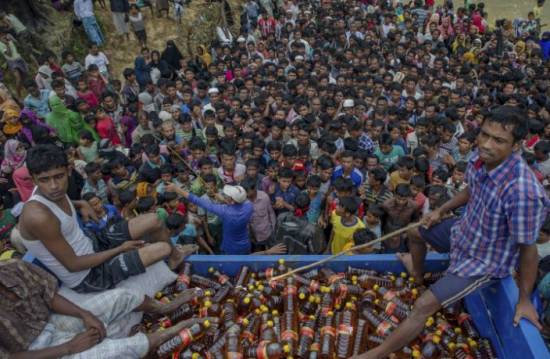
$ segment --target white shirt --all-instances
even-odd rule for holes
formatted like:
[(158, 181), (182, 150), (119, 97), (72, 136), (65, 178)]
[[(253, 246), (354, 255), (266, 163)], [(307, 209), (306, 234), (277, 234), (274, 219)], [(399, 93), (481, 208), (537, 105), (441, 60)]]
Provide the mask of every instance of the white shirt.
[(93, 1), (91, 0), (75, 0), (74, 5), (74, 12), (78, 19), (82, 19), (88, 17), (92, 17), (94, 16), (93, 7)]
[(108, 73), (107, 65), (109, 65), (109, 62), (106, 56), (103, 52), (98, 52), (98, 54), (96, 55), (88, 54), (85, 59), (85, 64), (86, 70), (90, 65), (94, 64), (97, 65), (100, 73), (105, 74), (103, 73)]

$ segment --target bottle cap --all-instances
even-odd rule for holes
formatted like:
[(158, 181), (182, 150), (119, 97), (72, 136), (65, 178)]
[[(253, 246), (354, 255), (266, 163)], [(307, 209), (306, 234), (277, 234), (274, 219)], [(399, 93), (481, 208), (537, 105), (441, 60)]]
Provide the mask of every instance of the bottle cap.
[(251, 273), (251, 278), (256, 278), (256, 273), (252, 272), (254, 273)]
[(325, 286), (322, 286), (320, 287), (321, 293), (330, 293), (330, 288)]
[(255, 287), (253, 284), (249, 284), (248, 286), (248, 290), (251, 291), (252, 291), (256, 288)]
[(462, 334), (462, 329), (459, 327), (455, 327), (454, 329), (454, 333), (457, 334), (457, 335)]
[(266, 326), (271, 328), (272, 327), (274, 326), (274, 322), (271, 320), (270, 320), (266, 322)]
[(269, 308), (267, 306), (263, 305), (260, 306), (260, 310), (262, 313), (266, 313), (269, 312)]
[(468, 345), (473, 348), (477, 347), (478, 345), (476, 341), (471, 338), (468, 338)]
[(339, 304), (335, 304), (334, 307), (335, 310), (340, 310), (341, 309), (341, 305)]
[(272, 311), (272, 315), (275, 316), (279, 316), (279, 314), (278, 309), (277, 311), (276, 309)]
[(194, 352), (193, 354), (192, 352), (192, 357), (190, 358), (194, 359), (198, 359), (200, 358), (200, 354), (196, 352)]
[(432, 339), (432, 340), (435, 344), (439, 344), (441, 340), (441, 337), (437, 335), (434, 335)]
[(377, 284), (376, 283), (373, 287), (374, 290), (377, 291), (378, 291), (379, 288), (380, 290), (380, 286)]
[(313, 304), (315, 301), (315, 297), (312, 295), (311, 294), (308, 298), (308, 302)]
[(310, 315), (309, 318), (311, 320), (316, 320), (316, 316), (312, 315)]
[(212, 306), (212, 302), (208, 300), (204, 302), (204, 307), (208, 308)]
[(306, 297), (305, 293), (301, 292), (302, 293), (299, 293), (298, 297), (300, 300), (304, 300)]
[(395, 281), (396, 279), (397, 278), (393, 275), (392, 275), (389, 277), (391, 281)]
[(407, 273), (405, 272), (401, 272), (400, 275), (401, 278), (407, 278)]
[(208, 271), (209, 273), (213, 273), (215, 271), (214, 267), (209, 267)]
[(211, 325), (209, 320), (205, 320), (203, 323), (204, 327), (209, 328), (210, 326)]
[(242, 324), (246, 326), (247, 325), (249, 324), (249, 320), (247, 318), (243, 318), (242, 323)]
[(380, 300), (379, 299), (375, 299), (373, 303), (376, 305), (380, 304)]
[(412, 355), (413, 358), (420, 358), (421, 356), (421, 352), (418, 350), (413, 350)]
[(426, 321), (425, 326), (428, 327), (432, 326), (433, 325), (435, 321), (433, 317), (429, 317)]
[(258, 308), (256, 308), (254, 312), (256, 315), (260, 315), (261, 314), (261, 310)]
[(359, 278), (355, 275), (354, 274), (351, 278), (352, 281), (357, 281), (358, 279)]
[(345, 305), (346, 310), (347, 309), (351, 309), (353, 308), (353, 304), (351, 302), (347, 302)]
[(442, 336), (442, 331), (440, 330), (436, 330), (434, 334), (440, 337)]
[(289, 345), (287, 344), (286, 343), (283, 347), (284, 354), (285, 353), (290, 353), (290, 349), (291, 349)]
[(205, 296), (211, 296), (212, 294), (213, 293), (209, 290), (206, 290), (204, 293)]
[(243, 299), (243, 303), (246, 304), (250, 304), (251, 300), (251, 297), (247, 296)]
[(413, 278), (412, 276), (408, 278), (408, 280), (410, 283), (414, 283), (415, 281), (414, 276)]
[(418, 290), (417, 288), (413, 288), (411, 291), (411, 292), (415, 297), (418, 296)]
[(334, 312), (332, 311), (328, 311), (326, 315), (328, 316), (332, 316), (330, 317), (334, 316)]
[(279, 259), (278, 260), (278, 264), (283, 265), (285, 263), (285, 259), (281, 258)]
[(258, 284), (257, 288), (259, 291), (263, 291), (264, 289), (265, 288), (263, 284)]
[(321, 300), (321, 297), (317, 295), (315, 297), (315, 302), (316, 304), (320, 304)]
[(454, 351), (456, 347), (456, 344), (454, 342), (450, 342), (448, 345), (449, 350)]
[(155, 297), (157, 299), (159, 299), (163, 297), (164, 295), (163, 293), (159, 291), (160, 292), (156, 292)]

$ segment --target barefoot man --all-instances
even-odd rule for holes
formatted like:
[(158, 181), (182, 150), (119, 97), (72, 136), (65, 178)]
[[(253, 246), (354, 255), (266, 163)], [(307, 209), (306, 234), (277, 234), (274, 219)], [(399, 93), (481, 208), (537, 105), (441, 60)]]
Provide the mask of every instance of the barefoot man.
[[(438, 209), (423, 218), (425, 228), (409, 233), (410, 255), (400, 255), (409, 272), (420, 285), (423, 281), (423, 265), (426, 253), (426, 242), (440, 252), (450, 252), (450, 265), (445, 275), (418, 298), (410, 315), (381, 345), (359, 356), (363, 359), (383, 358), (405, 346), (420, 334), (427, 319), (440, 309), (489, 284), (491, 280), (509, 276), (517, 267), (519, 271), (519, 298), (513, 322), (516, 326), (521, 318), (526, 318), (540, 329), (537, 312), (530, 301), (530, 296), (537, 274), (537, 256), (536, 241), (550, 204), (541, 185), (520, 155), (521, 142), (528, 131), (524, 114), (512, 107), (500, 107), (485, 118), (478, 136), (478, 151), (469, 162), (466, 177), (468, 187)], [(450, 211), (465, 205), (465, 213), (458, 219), (444, 218)]]
[[(156, 214), (147, 214), (129, 220), (115, 223), (97, 236), (92, 235), (88, 236), (80, 228), (75, 207), (79, 208), (83, 216), (93, 212), (85, 201), (72, 203), (67, 195), (68, 183), (68, 160), (62, 149), (53, 145), (37, 145), (28, 151), (26, 165), (36, 187), (31, 198), (25, 203), (20, 220), (19, 227), (25, 247), (52, 272), (65, 285), (78, 292), (94, 292), (113, 288), (120, 282), (131, 276), (144, 273), (148, 266), (167, 258), (169, 267), (173, 270), (177, 269), (184, 257), (196, 250), (195, 246), (180, 248), (172, 246), (169, 239), (170, 232)], [(155, 237), (155, 242), (147, 245), (140, 239)]]

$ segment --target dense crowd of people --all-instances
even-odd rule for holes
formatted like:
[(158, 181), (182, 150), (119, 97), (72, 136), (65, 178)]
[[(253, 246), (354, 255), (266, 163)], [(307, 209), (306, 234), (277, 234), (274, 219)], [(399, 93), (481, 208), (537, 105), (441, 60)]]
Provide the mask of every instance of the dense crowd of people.
[[(406, 226), (435, 211), (467, 188), (469, 172), (478, 154), (477, 138), (484, 122), (495, 111), (518, 111), (528, 131), (515, 150), (547, 191), (550, 184), (550, 34), (541, 32), (541, 0), (525, 21), (500, 20), (490, 25), (483, 2), (455, 8), (450, 0), (436, 7), (433, 1), (342, 1), (248, 0), (243, 6), (239, 33), (234, 35), (226, 24), (217, 26), (216, 39), (185, 54), (170, 40), (162, 51), (148, 49), (143, 7), (153, 5), (146, 1), (109, 0), (116, 33), (128, 37), (142, 48), (122, 74), (114, 73), (103, 50), (104, 35), (96, 20), (92, 0), (74, 0), (74, 11), (90, 42), (87, 56), (78, 59), (70, 50), (57, 54), (46, 50), (38, 55), (25, 48), (26, 27), (12, 14), (0, 13), (0, 52), (16, 82), (16, 92), (0, 89), (3, 152), (0, 179), (0, 191), (3, 207), (0, 232), (5, 258), (30, 251), (64, 282), (83, 292), (109, 288), (165, 257), (173, 270), (184, 256), (194, 251), (205, 254), (336, 254)], [(74, 228), (50, 228), (54, 233), (84, 235), (94, 239), (89, 247), (70, 250), (35, 243), (49, 225), (68, 213), (40, 214), (44, 206), (51, 209), (53, 198), (66, 195), (82, 213), (79, 232)], [(348, 254), (394, 253), (411, 269), (412, 232)], [(122, 274), (114, 265), (75, 277), (74, 273), (100, 265), (106, 259), (79, 264), (78, 258), (115, 250), (119, 245), (125, 248), (111, 255), (125, 255), (131, 273)], [(549, 221), (544, 222), (537, 244), (541, 263), (550, 262)], [(180, 22), (187, 3), (156, 0), (157, 13), (167, 12)], [(55, 168), (68, 168), (67, 184), (57, 188)], [(153, 250), (137, 240), (144, 237), (164, 237)], [(549, 276), (543, 283), (543, 294), (550, 298)], [(464, 206), (449, 212), (448, 216), (461, 216)], [(116, 272), (108, 281), (101, 271)], [(29, 69), (36, 60), (37, 73)]]

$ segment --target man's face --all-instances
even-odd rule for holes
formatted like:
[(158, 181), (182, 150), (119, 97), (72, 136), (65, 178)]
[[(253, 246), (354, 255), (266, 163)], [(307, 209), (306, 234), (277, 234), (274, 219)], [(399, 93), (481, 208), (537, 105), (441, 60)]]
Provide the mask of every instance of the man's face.
[(88, 202), (96, 214), (99, 215), (103, 214), (103, 207), (100, 198), (96, 197), (92, 197)]
[(512, 134), (513, 126), (509, 125), (505, 127), (498, 123), (497, 122), (485, 120), (482, 126), (477, 139), (480, 159), (484, 162), (486, 166), (489, 170), (496, 167), (516, 150), (519, 150), (519, 145), (515, 142)]
[(211, 174), (212, 174), (213, 170), (212, 165), (208, 164), (200, 167), (200, 171), (202, 175)]
[(319, 175), (322, 181), (324, 182), (328, 181), (331, 177), (333, 172), (333, 168), (329, 168), (320, 171)]
[[(366, 164), (367, 170), (371, 170), (378, 167), (378, 160), (375, 158), (369, 158), (371, 157), (367, 158), (367, 166)], [(369, 177), (370, 179), (370, 176)]]
[(216, 182), (207, 182), (204, 187), (206, 192), (208, 196), (212, 197), (215, 196), (215, 195), (217, 191)]
[(397, 206), (401, 207), (405, 207), (408, 201), (408, 197), (401, 196), (396, 194), (395, 199)]
[(163, 137), (167, 140), (173, 140), (175, 136), (175, 131), (174, 127), (170, 124), (166, 124), (162, 126), (162, 133)]
[(341, 158), (341, 163), (342, 167), (345, 172), (350, 172), (353, 168), (353, 157), (345, 157)]
[(278, 182), (281, 189), (281, 190), (286, 191), (290, 186), (292, 182), (292, 179), (290, 178), (280, 178)]
[(58, 86), (53, 89), (57, 96), (61, 99), (63, 99), (65, 96), (65, 87), (63, 86)]
[(37, 186), (40, 193), (42, 195), (52, 202), (58, 202), (65, 198), (68, 187), (68, 169), (65, 167), (61, 167), (42, 172), (32, 176), (33, 182)]
[(114, 110), (116, 106), (115, 102), (113, 98), (114, 97), (109, 96), (105, 98), (103, 102), (103, 107), (107, 110)]
[(120, 165), (113, 168), (112, 169), (113, 176), (114, 175), (118, 177), (124, 177), (127, 175), (128, 171), (124, 166)]
[(223, 154), (222, 157), (222, 164), (225, 169), (233, 169), (235, 166), (235, 156), (226, 154)]

